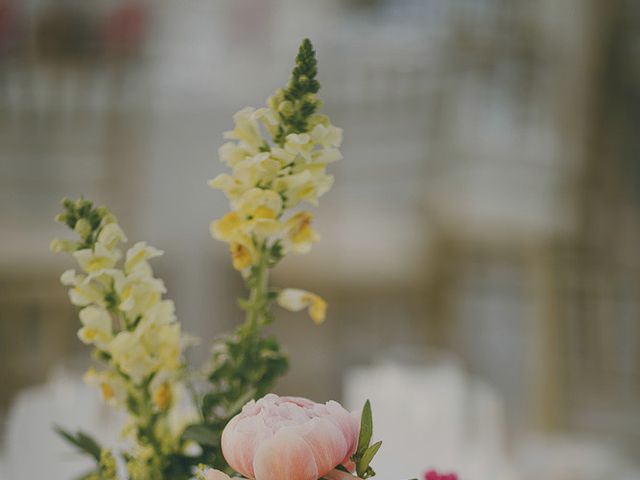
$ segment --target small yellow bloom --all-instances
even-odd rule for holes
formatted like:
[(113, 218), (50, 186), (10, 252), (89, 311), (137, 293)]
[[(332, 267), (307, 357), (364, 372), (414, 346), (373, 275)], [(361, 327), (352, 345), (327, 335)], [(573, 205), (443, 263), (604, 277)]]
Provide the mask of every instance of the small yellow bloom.
[(287, 232), (287, 244), (291, 250), (297, 253), (307, 253), (311, 248), (312, 244), (318, 241), (319, 237), (311, 226), (311, 224), (313, 217), (310, 212), (303, 211), (296, 214), (287, 221), (285, 225)]
[(128, 313), (130, 318), (134, 318), (150, 309), (160, 301), (163, 293), (166, 293), (166, 289), (162, 280), (152, 277), (146, 272), (139, 270), (127, 276), (118, 276), (114, 277), (115, 283), (115, 289), (119, 296), (120, 300), (119, 309), (124, 312)]
[(295, 157), (301, 157), (304, 161), (309, 162), (311, 159), (311, 155), (314, 145), (309, 134), (304, 133), (300, 134), (289, 134), (286, 138), (284, 150)]
[(154, 406), (161, 411), (168, 409), (171, 404), (172, 400), (172, 395), (171, 386), (166, 381), (156, 388), (152, 395)]
[(328, 191), (331, 187), (333, 183), (333, 177), (324, 173), (324, 167), (312, 165), (305, 166), (305, 169), (297, 173), (277, 179), (274, 185), (276, 190), (282, 193), (286, 198), (286, 207), (290, 208), (295, 206), (302, 201), (306, 201), (314, 205), (318, 205), (318, 198)]
[(232, 142), (228, 142), (219, 147), (218, 153), (221, 161), (233, 168), (238, 163), (257, 154), (258, 150), (243, 144), (241, 145)]
[(76, 259), (83, 270), (88, 273), (94, 273), (101, 270), (113, 268), (120, 256), (120, 252), (116, 250), (110, 250), (100, 243), (96, 243), (93, 249), (84, 249), (76, 251), (72, 254)]
[(68, 293), (71, 303), (74, 305), (82, 307), (92, 304), (96, 304), (101, 306), (105, 306), (104, 292), (97, 286), (85, 279), (85, 280), (77, 282), (74, 288), (70, 289)]
[(276, 111), (272, 109), (267, 107), (263, 107), (255, 111), (255, 118), (257, 118), (271, 136), (275, 137), (277, 134), (279, 124), (279, 120), (278, 115)]
[(145, 349), (138, 336), (131, 332), (123, 331), (116, 335), (110, 344), (108, 350), (112, 357), (113, 362), (126, 374), (128, 375), (135, 384), (139, 384), (152, 373), (157, 370), (159, 362)]
[(246, 107), (236, 113), (233, 117), (235, 124), (234, 130), (225, 132), (224, 134), (224, 138), (238, 140), (252, 147), (259, 148), (264, 142), (259, 130), (254, 108), (250, 107)]
[(127, 396), (127, 387), (125, 381), (119, 374), (114, 371), (105, 371), (97, 372), (94, 368), (90, 368), (85, 374), (83, 378), (84, 382), (88, 385), (99, 389), (101, 393), (103, 400), (114, 407), (124, 407)]
[(230, 243), (230, 251), (234, 268), (238, 270), (244, 270), (252, 265), (252, 258), (250, 249), (245, 245), (241, 243), (235, 241)]
[(288, 310), (296, 312), (308, 308), (308, 312), (313, 321), (317, 324), (321, 324), (325, 319), (326, 315), (327, 304), (319, 295), (300, 289), (283, 289), (278, 296), (277, 301), (280, 306)]
[(127, 251), (124, 270), (128, 275), (139, 269), (144, 271), (150, 273), (150, 268), (148, 265), (147, 260), (163, 255), (164, 252), (151, 246), (147, 245), (147, 243), (142, 241), (137, 243)]
[(97, 241), (103, 245), (109, 250), (113, 250), (117, 246), (119, 242), (126, 242), (127, 240), (126, 236), (120, 226), (116, 223), (109, 223), (103, 227), (97, 237)]
[(112, 321), (109, 313), (103, 308), (92, 306), (87, 306), (80, 311), (79, 317), (83, 326), (78, 332), (78, 336), (83, 343), (88, 344), (94, 344), (101, 348), (106, 348), (112, 337)]
[(85, 278), (85, 276), (77, 274), (74, 269), (70, 269), (63, 272), (60, 278), (61, 285), (70, 286), (74, 286), (82, 282)]
[(145, 346), (146, 350), (152, 354), (157, 363), (159, 369), (174, 371), (180, 367), (181, 349), (181, 326), (177, 323), (159, 325), (154, 328), (149, 328), (141, 333), (141, 341)]
[(324, 148), (337, 147), (341, 146), (343, 135), (343, 130), (330, 124), (325, 125), (325, 124), (320, 123), (315, 125), (311, 133), (311, 138), (315, 143), (320, 145)]
[(50, 244), (50, 250), (54, 253), (61, 253), (59, 252), (71, 253), (75, 251), (77, 243), (73, 241), (60, 239), (57, 238), (52, 240)]
[(224, 241), (229, 241), (237, 235), (239, 228), (242, 224), (242, 221), (240, 217), (237, 213), (232, 211), (223, 216), (222, 218), (211, 223), (210, 228), (213, 238)]
[(272, 190), (267, 190), (258, 188), (254, 188), (244, 193), (237, 203), (237, 209), (240, 214), (249, 217), (257, 217), (256, 212), (259, 208), (262, 214), (267, 213), (263, 218), (275, 218), (280, 214), (282, 207), (282, 198), (278, 193)]

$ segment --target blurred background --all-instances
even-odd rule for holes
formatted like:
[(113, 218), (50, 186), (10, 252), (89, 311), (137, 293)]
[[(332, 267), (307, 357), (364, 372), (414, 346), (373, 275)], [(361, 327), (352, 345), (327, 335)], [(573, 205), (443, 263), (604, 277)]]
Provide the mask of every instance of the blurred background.
[(58, 279), (71, 260), (48, 252), (49, 241), (67, 233), (53, 221), (62, 197), (83, 195), (111, 207), (132, 240), (143, 239), (167, 252), (155, 265), (177, 306), (185, 330), (204, 339), (189, 355), (195, 365), (206, 360), (210, 341), (242, 320), (233, 299), (244, 291), (238, 275), (231, 268), (226, 246), (209, 238), (208, 223), (229, 209), (223, 194), (209, 189), (205, 182), (224, 170), (216, 154), (233, 113), (246, 105), (260, 106), (274, 89), (286, 83), (300, 39), (310, 36), (317, 50), (324, 111), (345, 131), (344, 160), (330, 167), (337, 181), (317, 212), (322, 240), (308, 256), (287, 258), (276, 270), (273, 283), (318, 291), (330, 304), (328, 321), (319, 329), (303, 317), (280, 312), (274, 329), (292, 356), (292, 369), (277, 390), (323, 401), (335, 397), (355, 409), (364, 398), (372, 398), (377, 436), (386, 442), (377, 460), (380, 479), (418, 474), (432, 466), (461, 472), (463, 480), (514, 479), (640, 479), (640, 3), (633, 0), (187, 0), (0, 0), (0, 478), (27, 480), (43, 468), (53, 480), (71, 478), (77, 457), (48, 431), (53, 421), (114, 427), (95, 392), (78, 384), (89, 353), (76, 338), (78, 319)]

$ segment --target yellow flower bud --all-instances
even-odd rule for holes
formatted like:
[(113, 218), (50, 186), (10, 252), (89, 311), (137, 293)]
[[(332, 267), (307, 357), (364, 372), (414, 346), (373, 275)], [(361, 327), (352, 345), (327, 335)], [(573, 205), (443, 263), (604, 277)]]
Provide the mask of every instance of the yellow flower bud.
[(293, 104), (289, 101), (282, 101), (278, 106), (278, 110), (282, 115), (289, 116), (293, 114), (294, 112)]
[(76, 222), (76, 223), (74, 228), (75, 232), (79, 234), (82, 238), (85, 238), (89, 236), (92, 232), (92, 228), (90, 224), (86, 219), (82, 218)]
[(57, 239), (53, 239), (50, 245), (50, 250), (54, 253), (59, 253), (61, 252), (70, 253), (76, 250), (76, 242), (71, 241), (67, 240)]

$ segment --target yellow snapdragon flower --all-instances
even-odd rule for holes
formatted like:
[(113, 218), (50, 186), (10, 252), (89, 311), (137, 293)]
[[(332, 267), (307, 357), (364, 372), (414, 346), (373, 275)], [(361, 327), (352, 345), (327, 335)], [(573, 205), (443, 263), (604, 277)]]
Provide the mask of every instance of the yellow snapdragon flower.
[(132, 332), (126, 331), (120, 331), (114, 338), (109, 345), (108, 351), (111, 355), (113, 363), (131, 379), (134, 384), (139, 384), (157, 370), (159, 363), (156, 357), (151, 356), (140, 340), (139, 336)]
[(126, 312), (130, 319), (134, 319), (139, 315), (150, 309), (160, 301), (162, 294), (166, 293), (166, 289), (162, 280), (153, 277), (144, 271), (135, 271), (129, 275), (124, 275), (119, 272), (114, 277), (114, 281), (115, 291), (118, 293), (120, 301), (118, 307), (121, 311)]
[(151, 275), (151, 269), (147, 261), (148, 260), (163, 255), (164, 252), (149, 245), (145, 242), (138, 242), (126, 252), (126, 258), (124, 266), (124, 270), (128, 275), (138, 270), (143, 271), (146, 275)]
[(88, 344), (93, 344), (102, 349), (106, 349), (109, 343), (113, 337), (112, 332), (113, 329), (111, 316), (107, 310), (101, 307), (91, 305), (82, 309), (79, 314), (80, 320), (83, 326), (78, 332), (78, 336), (83, 343)]
[(230, 243), (229, 248), (234, 268), (241, 271), (246, 269), (251, 266), (257, 264), (259, 258), (259, 254), (251, 238), (245, 235), (237, 235)]
[(280, 306), (290, 311), (297, 312), (307, 308), (310, 316), (316, 324), (322, 323), (325, 319), (326, 315), (327, 303), (318, 295), (305, 290), (288, 288), (282, 290), (278, 296), (277, 301)]
[(121, 252), (117, 250), (111, 250), (101, 243), (97, 243), (93, 249), (84, 249), (75, 251), (72, 255), (76, 258), (81, 268), (87, 273), (94, 273), (103, 270), (113, 268), (121, 256)]
[(287, 233), (286, 238), (286, 247), (296, 253), (307, 253), (311, 248), (313, 243), (319, 242), (319, 236), (311, 226), (313, 216), (310, 212), (304, 211), (298, 213), (293, 216), (286, 222), (285, 227)]
[(83, 377), (84, 382), (88, 385), (99, 389), (101, 393), (103, 400), (112, 406), (118, 408), (124, 408), (127, 397), (127, 388), (126, 383), (122, 377), (116, 372), (108, 370), (98, 372), (97, 370), (92, 367), (87, 370)]

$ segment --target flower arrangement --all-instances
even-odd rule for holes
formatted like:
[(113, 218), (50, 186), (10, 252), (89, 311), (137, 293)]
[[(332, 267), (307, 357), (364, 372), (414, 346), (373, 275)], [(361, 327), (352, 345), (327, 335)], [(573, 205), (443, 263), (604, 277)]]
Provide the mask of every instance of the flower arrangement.
[[(369, 401), (360, 412), (349, 412), (335, 402), (318, 404), (304, 398), (282, 397), (270, 393), (277, 379), (288, 370), (288, 360), (277, 339), (264, 335), (264, 327), (275, 320), (271, 310), (274, 303), (294, 312), (306, 309), (316, 325), (325, 320), (327, 304), (319, 295), (300, 289), (271, 287), (268, 273), (285, 255), (307, 253), (319, 238), (312, 226), (313, 214), (302, 206), (318, 204), (318, 199), (332, 187), (333, 177), (327, 173), (327, 165), (341, 159), (342, 130), (332, 125), (327, 116), (319, 113), (317, 65), (312, 43), (306, 39), (301, 44), (289, 83), (268, 99), (265, 108), (244, 108), (234, 115), (235, 128), (223, 135), (228, 141), (219, 150), (220, 159), (232, 170), (209, 181), (211, 186), (224, 191), (230, 203), (230, 212), (211, 223), (211, 236), (228, 244), (233, 267), (241, 273), (249, 293), (237, 303), (246, 312), (245, 321), (229, 334), (214, 341), (210, 360), (199, 373), (189, 371), (182, 355), (191, 342), (177, 322), (173, 302), (163, 297), (166, 291), (163, 281), (154, 276), (150, 260), (164, 253), (142, 241), (123, 251), (127, 238), (114, 215), (106, 207), (95, 207), (90, 200), (63, 200), (63, 212), (56, 219), (77, 233), (76, 240), (53, 240), (52, 251), (69, 253), (77, 261), (80, 271), (66, 270), (60, 281), (69, 288), (69, 300), (79, 308), (79, 340), (93, 347), (93, 357), (100, 367), (87, 370), (85, 382), (98, 388), (107, 404), (128, 414), (121, 448), (106, 449), (84, 432), (71, 433), (57, 426), (58, 433), (95, 460), (95, 468), (83, 478), (94, 480), (112, 480), (125, 477), (132, 480), (189, 479), (226, 480), (235, 473), (254, 480), (329, 480), (368, 479), (376, 474), (370, 465), (382, 442), (372, 443), (372, 416)], [(450, 479), (429, 471), (424, 480)]]

